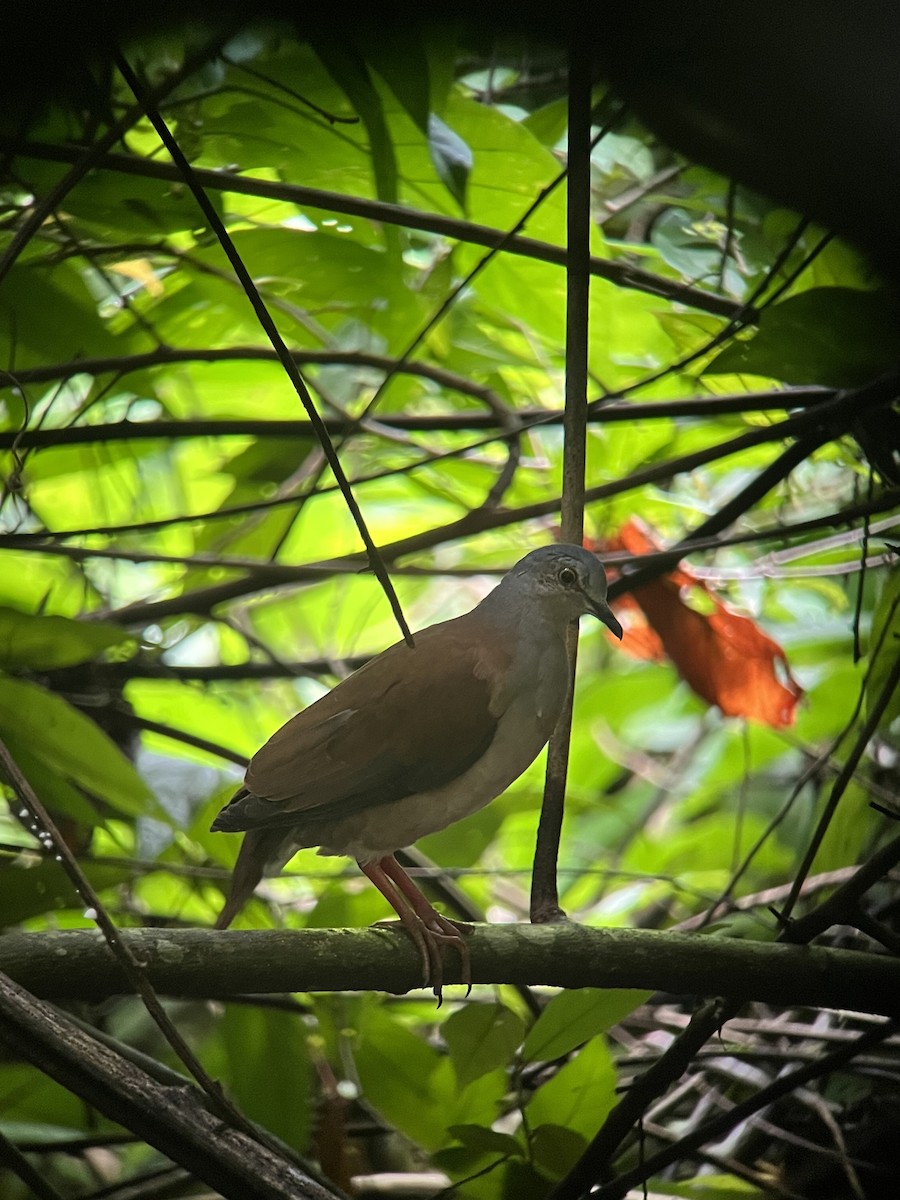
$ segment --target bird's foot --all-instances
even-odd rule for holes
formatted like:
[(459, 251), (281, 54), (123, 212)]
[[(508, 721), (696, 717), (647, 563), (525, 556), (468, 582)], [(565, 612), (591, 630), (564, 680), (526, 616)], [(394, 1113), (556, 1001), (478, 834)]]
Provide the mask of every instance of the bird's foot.
[(472, 925), (452, 920), (433, 910), (427, 918), (411, 912), (397, 921), (384, 921), (376, 923), (382, 927), (395, 927), (399, 925), (412, 940), (418, 951), (422, 968), (423, 986), (432, 988), (440, 1007), (442, 1000), (444, 965), (444, 951), (451, 946), (457, 950), (461, 961), (461, 980), (467, 987), (467, 997), (471, 990), (471, 955), (465, 938), (475, 930)]

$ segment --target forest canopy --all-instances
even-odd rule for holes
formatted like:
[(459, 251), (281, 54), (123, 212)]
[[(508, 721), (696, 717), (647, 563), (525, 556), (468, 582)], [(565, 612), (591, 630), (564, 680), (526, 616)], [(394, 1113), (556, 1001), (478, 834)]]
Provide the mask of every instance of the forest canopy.
[[(384, 1194), (397, 1171), (423, 1195), (490, 1197), (672, 1196), (876, 1195), (885, 1182), (898, 1095), (896, 913), (898, 719), (898, 302), (889, 274), (832, 230), (664, 144), (582, 51), (508, 37), (490, 47), (412, 22), (385, 39), (300, 37), (282, 25), (134, 40), (88, 74), (91, 87), (3, 122), (0, 245), (0, 768), (9, 809), (0, 814), (0, 1169), (4, 1196), (121, 1196), (132, 1186), (239, 1196)], [(623, 643), (583, 622), (571, 730), (554, 739), (547, 785), (544, 756), (491, 805), (412, 847), (403, 859), (448, 915), (475, 922), (471, 996), (449, 960), (442, 1008), (417, 983), (416, 952), (395, 932), (362, 932), (388, 909), (352, 862), (306, 850), (259, 890), (230, 933), (213, 933), (240, 839), (209, 830), (252, 754), (280, 724), (403, 634), (469, 610), (528, 549), (581, 539), (606, 564)], [(531, 892), (538, 813), (565, 785), (565, 819), (557, 856), (552, 830)], [(526, 924), (555, 889), (572, 925)], [(188, 1121), (165, 1098), (191, 1078)]]

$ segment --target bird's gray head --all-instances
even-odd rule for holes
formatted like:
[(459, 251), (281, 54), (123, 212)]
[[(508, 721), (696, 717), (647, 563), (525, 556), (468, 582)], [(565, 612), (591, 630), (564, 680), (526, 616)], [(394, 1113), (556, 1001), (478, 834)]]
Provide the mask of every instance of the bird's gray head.
[(605, 571), (595, 555), (574, 544), (560, 544), (538, 548), (526, 555), (507, 574), (493, 594), (511, 602), (516, 596), (539, 604), (545, 609), (565, 620), (572, 620), (584, 614), (594, 615), (606, 625), (618, 638), (622, 638), (622, 627), (607, 605), (607, 581)]

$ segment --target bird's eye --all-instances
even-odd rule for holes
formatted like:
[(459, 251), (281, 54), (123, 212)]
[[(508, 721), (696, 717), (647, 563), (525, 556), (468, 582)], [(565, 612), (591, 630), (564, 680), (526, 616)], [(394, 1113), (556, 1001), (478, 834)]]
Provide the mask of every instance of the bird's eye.
[(569, 588), (576, 584), (577, 580), (577, 573), (572, 567), (562, 567), (558, 572), (557, 577), (560, 584), (564, 587)]

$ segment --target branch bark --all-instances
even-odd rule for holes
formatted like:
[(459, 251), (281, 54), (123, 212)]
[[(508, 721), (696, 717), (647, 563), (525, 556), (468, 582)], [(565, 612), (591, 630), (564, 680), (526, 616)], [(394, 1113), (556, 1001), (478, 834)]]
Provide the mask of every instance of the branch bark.
[[(900, 961), (887, 956), (821, 947), (805, 947), (649, 931), (525, 925), (478, 925), (470, 941), (473, 982), (484, 984), (510, 983), (562, 987), (621, 987), (760, 1001), (779, 1006), (812, 1005), (900, 1017)], [(402, 993), (420, 986), (420, 965), (414, 948), (401, 932), (376, 927), (365, 930), (230, 931), (137, 929), (120, 932), (156, 990), (171, 995), (222, 998), (272, 992), (377, 990)], [(0, 937), (0, 971), (43, 998), (96, 1000), (131, 988), (101, 936), (91, 929), (43, 933), (10, 933)], [(446, 965), (446, 982), (458, 982), (459, 964), (451, 960)]]
[(0, 974), (0, 1042), (112, 1119), (128, 1128), (232, 1200), (333, 1200), (343, 1194), (312, 1179), (295, 1163), (280, 1157), (241, 1130), (228, 1128), (205, 1106), (203, 1094), (186, 1082), (184, 1087), (165, 1086), (94, 1038), (62, 1014)]

